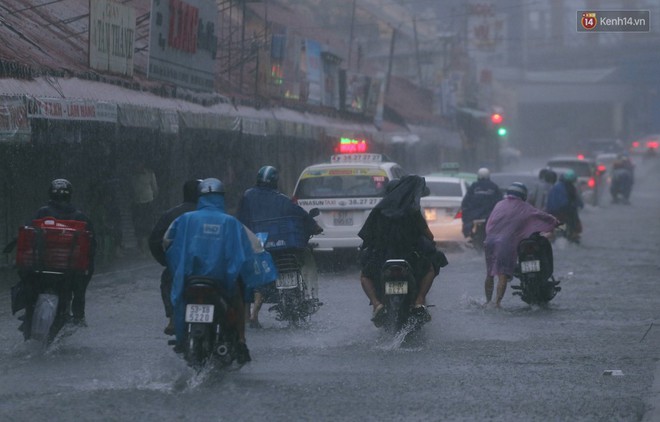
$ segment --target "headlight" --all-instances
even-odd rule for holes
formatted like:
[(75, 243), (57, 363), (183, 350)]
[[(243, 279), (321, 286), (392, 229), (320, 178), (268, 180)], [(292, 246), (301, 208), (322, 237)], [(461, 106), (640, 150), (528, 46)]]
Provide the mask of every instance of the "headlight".
[(435, 208), (425, 208), (424, 210), (424, 214), (426, 221), (434, 221), (437, 219), (436, 210)]

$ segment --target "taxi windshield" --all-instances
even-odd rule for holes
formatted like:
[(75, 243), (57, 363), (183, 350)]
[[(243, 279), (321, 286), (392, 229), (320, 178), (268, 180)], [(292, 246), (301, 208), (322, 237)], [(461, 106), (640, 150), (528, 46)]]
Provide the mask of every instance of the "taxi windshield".
[(337, 174), (327, 175), (312, 177), (305, 177), (300, 180), (294, 196), (299, 199), (331, 198), (346, 197), (379, 197), (383, 196), (385, 186), (389, 180), (385, 174), (379, 175), (359, 175), (351, 174), (345, 175)]

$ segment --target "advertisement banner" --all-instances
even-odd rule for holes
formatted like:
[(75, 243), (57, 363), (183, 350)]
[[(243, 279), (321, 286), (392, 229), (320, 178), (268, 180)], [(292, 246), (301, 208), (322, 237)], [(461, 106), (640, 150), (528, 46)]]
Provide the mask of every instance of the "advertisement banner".
[(0, 97), (0, 141), (16, 141), (29, 140), (31, 132), (27, 114), (27, 109), (24, 100), (19, 97)]
[(308, 85), (308, 93), (307, 102), (310, 104), (315, 104), (320, 105), (322, 97), (322, 76), (321, 53), (321, 45), (316, 40), (305, 40), (306, 70), (307, 70), (306, 74)]
[(149, 54), (149, 61), (147, 69), (148, 78), (169, 82), (181, 87), (201, 91), (210, 92), (214, 90), (214, 69), (217, 46), (216, 24), (218, 9), (214, 0), (152, 0), (151, 10)]
[(60, 120), (93, 121), (100, 121), (113, 123), (117, 123), (117, 105), (112, 103), (97, 102), (92, 100), (72, 99), (46, 98), (29, 98), (27, 102), (27, 116), (31, 118), (40, 118)]
[(133, 62), (135, 27), (136, 22), (134, 9), (130, 7), (111, 0), (90, 0), (89, 31), (89, 66), (94, 69), (130, 76), (133, 76)]
[(370, 78), (365, 75), (347, 71), (345, 73), (345, 94), (344, 109), (347, 111), (357, 113), (364, 113), (370, 84)]

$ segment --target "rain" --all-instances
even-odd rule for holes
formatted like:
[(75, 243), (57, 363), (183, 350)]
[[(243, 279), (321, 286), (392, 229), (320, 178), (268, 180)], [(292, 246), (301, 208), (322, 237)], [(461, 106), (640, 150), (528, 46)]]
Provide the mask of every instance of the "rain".
[[(659, 5), (651, 0), (476, 1), (386, 0), (164, 0), (74, 0), (63, 2), (4, 0), (0, 8), (0, 241), (0, 262), (0, 316), (0, 420), (172, 421), (176, 420), (453, 421), (660, 421), (660, 295), (658, 253), (660, 249), (660, 94)], [(366, 206), (337, 216), (336, 203), (377, 202), (384, 193), (365, 199), (345, 191), (337, 196), (304, 196), (297, 188), (309, 166), (341, 162), (341, 155), (378, 156), (389, 173), (371, 177), (379, 188), (399, 173), (455, 178), (469, 187), (483, 167), (503, 190), (513, 181), (524, 182), (531, 191), (544, 167), (565, 175), (568, 162), (590, 163), (592, 173), (576, 175), (584, 207), (578, 211), (583, 227), (579, 244), (553, 237), (554, 276), (562, 290), (547, 304), (529, 305), (513, 294), (519, 278), (509, 281), (500, 309), (486, 304), (484, 252), (471, 246), (454, 225), (434, 234), (449, 263), (440, 270), (425, 301), (432, 320), (413, 332), (388, 332), (372, 324), (372, 307), (360, 284), (357, 243), (332, 250), (334, 225), (353, 226), (354, 239), (371, 208)], [(235, 216), (243, 192), (254, 186), (259, 167), (273, 165), (280, 171), (279, 190), (307, 209), (318, 206), (323, 233), (311, 238), (318, 267), (320, 309), (301, 325), (279, 320), (266, 302), (259, 315), (261, 328), (246, 327), (246, 342), (253, 360), (243, 365), (191, 367), (170, 345), (160, 288), (162, 268), (144, 244), (159, 214), (181, 202), (181, 187), (186, 180), (216, 177), (224, 183), (226, 212)], [(93, 220), (99, 242), (95, 271), (86, 292), (86, 326), (66, 324), (48, 347), (25, 339), (19, 329), (21, 312), (12, 314), (10, 289), (19, 282), (14, 238), (48, 200), (48, 184), (61, 177), (72, 182), (72, 202)], [(135, 230), (132, 180), (143, 163), (155, 178), (147, 223)], [(612, 194), (615, 164), (626, 157), (635, 168), (630, 197)]]

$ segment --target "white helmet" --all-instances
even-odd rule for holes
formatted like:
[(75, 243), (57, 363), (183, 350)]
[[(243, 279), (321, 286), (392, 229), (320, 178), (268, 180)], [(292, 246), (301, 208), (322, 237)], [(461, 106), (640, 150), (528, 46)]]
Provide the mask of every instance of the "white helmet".
[(481, 180), (489, 179), (490, 175), (490, 173), (489, 169), (484, 167), (485, 168), (480, 168), (477, 173), (477, 177), (480, 181)]

